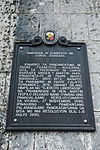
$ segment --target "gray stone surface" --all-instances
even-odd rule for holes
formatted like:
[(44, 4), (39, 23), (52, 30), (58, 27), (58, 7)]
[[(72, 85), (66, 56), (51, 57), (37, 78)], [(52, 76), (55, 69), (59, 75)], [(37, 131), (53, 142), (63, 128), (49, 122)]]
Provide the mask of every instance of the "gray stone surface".
[(87, 19), (86, 14), (72, 14), (71, 17), (71, 22), (72, 36), (72, 40), (76, 41), (79, 40), (88, 40), (88, 32)]
[(8, 38), (10, 30), (10, 23), (11, 19), (10, 18), (10, 14), (8, 13), (9, 14), (4, 13), (0, 13), (0, 41), (5, 40)]
[(100, 150), (100, 111), (99, 113), (95, 113), (96, 125), (96, 132), (94, 133), (84, 133), (84, 143), (87, 150)]
[(0, 13), (0, 71), (6, 71), (11, 69), (11, 53), (12, 49), (11, 42), (12, 44), (10, 36), (10, 31), (11, 15), (8, 13)]
[(87, 44), (88, 52), (88, 56), (89, 64), (90, 72), (93, 73), (100, 73), (100, 42), (89, 41)]
[(98, 0), (94, 0), (94, 8), (96, 12), (100, 12), (100, 1)]
[(0, 75), (0, 121), (1, 129), (1, 133), (4, 129), (5, 123), (6, 113), (6, 109), (7, 101), (6, 100), (8, 99), (5, 99), (5, 92), (6, 78), (6, 74), (2, 73)]
[[(100, 150), (100, 89), (100, 0), (1, 0), (0, 3), (0, 150)], [(9, 133), (5, 132), (6, 113), (7, 107), (9, 89), (10, 81), (11, 70), (13, 50), (14, 40), (32, 40), (35, 35), (42, 35), (42, 31), (47, 29), (55, 29), (59, 36), (64, 35), (70, 40), (82, 42), (80, 41), (86, 42), (87, 48), (90, 72), (93, 100), (97, 131), (95, 133), (79, 132), (13, 132)]]
[(40, 36), (44, 30), (53, 29), (57, 32), (58, 36), (62, 36), (61, 35), (65, 36), (69, 39), (71, 39), (71, 26), (70, 19), (70, 15), (61, 14), (57, 14), (51, 13), (53, 14), (48, 14), (40, 15)]
[(60, 6), (61, 4), (60, 8), (62, 13), (89, 13), (94, 12), (94, 0), (79, 0), (81, 1), (77, 0), (73, 1), (75, 0), (60, 0)]
[(17, 7), (16, 12), (23, 13), (51, 13), (54, 9), (54, 4), (53, 6), (54, 0), (19, 0), (17, 4)]
[(6, 86), (6, 74), (4, 73), (0, 73), (0, 150), (6, 150), (8, 147), (8, 134), (4, 132), (5, 126), (6, 113), (7, 103), (7, 98), (5, 98), (6, 92), (5, 88)]
[(94, 14), (91, 14), (87, 15), (88, 21), (88, 22), (89, 36), (91, 40), (100, 40), (100, 33), (99, 35), (100, 29), (100, 14), (96, 14), (98, 13)]
[(12, 52), (7, 51), (7, 49), (5, 49), (5, 48), (0, 46), (0, 47), (2, 50), (2, 52), (0, 54), (0, 71), (3, 72), (7, 71), (11, 71), (12, 57), (13, 56)]
[(92, 92), (93, 98), (94, 110), (96, 111), (100, 111), (100, 99), (99, 101), (100, 97), (100, 73), (96, 74), (91, 74), (91, 78)]
[(41, 149), (42, 150), (56, 150), (54, 149), (59, 150), (70, 150), (77, 149), (86, 150), (85, 147), (85, 146), (82, 140), (83, 134), (84, 133), (79, 133), (63, 132), (46, 132), (48, 133), (43, 132), (41, 133), (36, 133), (35, 137), (36, 139), (35, 149), (37, 150)]
[(0, 12), (14, 12), (15, 10), (15, 8), (16, 0), (0, 0)]
[(39, 19), (39, 15), (37, 14), (24, 14), (16, 15), (18, 14), (13, 14), (11, 18), (11, 26), (10, 24), (11, 32), (11, 37), (17, 40), (32, 40), (36, 34), (37, 35), (39, 32), (39, 25), (40, 27)]
[(60, 0), (54, 0), (54, 12), (57, 13), (61, 13), (60, 8)]
[(9, 143), (9, 150), (34, 150), (34, 145), (35, 147), (34, 143), (35, 145), (35, 133), (31, 132), (27, 133), (29, 132), (20, 133), (22, 132), (18, 133), (20, 132), (16, 132), (14, 133), (10, 136)]
[(9, 144), (9, 138), (8, 140), (9, 136), (7, 133), (0, 133), (0, 150), (7, 150), (9, 145), (8, 142)]

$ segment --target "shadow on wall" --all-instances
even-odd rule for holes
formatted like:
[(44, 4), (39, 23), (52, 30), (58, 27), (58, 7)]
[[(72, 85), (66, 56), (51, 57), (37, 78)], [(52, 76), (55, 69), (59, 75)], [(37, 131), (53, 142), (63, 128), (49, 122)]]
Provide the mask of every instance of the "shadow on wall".
[(52, 0), (19, 0), (19, 2), (17, 2), (17, 7), (16, 9), (17, 15), (15, 14), (13, 15), (13, 19), (12, 26), (14, 29), (14, 34), (12, 33), (16, 40), (31, 40), (35, 37), (34, 36), (38, 35), (42, 36), (41, 35), (44, 30), (53, 29), (57, 31), (58, 35), (65, 35), (69, 40), (71, 35), (70, 24), (70, 16), (69, 16), (62, 14), (58, 13), (54, 13), (54, 1)]

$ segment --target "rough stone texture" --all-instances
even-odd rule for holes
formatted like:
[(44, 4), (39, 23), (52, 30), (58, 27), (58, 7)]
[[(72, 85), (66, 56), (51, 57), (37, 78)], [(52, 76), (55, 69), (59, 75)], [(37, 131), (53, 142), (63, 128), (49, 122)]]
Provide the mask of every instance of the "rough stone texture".
[(0, 43), (1, 44), (0, 47), (0, 51), (1, 49), (0, 54), (0, 72), (12, 71), (11, 70), (12, 59), (13, 53), (12, 52), (13, 46), (12, 45), (14, 44), (10, 44), (13, 42), (9, 39), (7, 41), (6, 39), (4, 43), (3, 39)]
[[(17, 16), (16, 14), (13, 14), (11, 18), (12, 18), (11, 23), (11, 35), (13, 39), (13, 37), (17, 40), (31, 40), (33, 39), (35, 35), (42, 35), (42, 33), (43, 31), (48, 29), (52, 29), (56, 30), (58, 35), (64, 35), (69, 39), (71, 39), (71, 29), (70, 16), (65, 15), (61, 14), (57, 14), (51, 13), (53, 14), (21, 14)], [(63, 31), (62, 29), (63, 27)]]
[(75, 0), (60, 0), (60, 6), (61, 4), (60, 8), (62, 13), (89, 13), (94, 12), (94, 1), (92, 0), (79, 0), (81, 1), (77, 0), (73, 1)]
[(16, 0), (0, 0), (0, 12), (14, 12), (15, 10), (15, 6)]
[(19, 0), (17, 4), (17, 10), (16, 11), (20, 13), (51, 13), (54, 9), (54, 5), (53, 4), (54, 0)]
[(98, 74), (91, 74), (91, 78), (92, 92), (93, 98), (94, 110), (96, 111), (100, 111), (100, 99), (99, 101), (100, 95), (100, 73)]
[(10, 30), (10, 14), (0, 13), (0, 41), (5, 40), (8, 38)]
[(27, 132), (21, 133), (16, 132), (14, 133), (10, 136), (9, 143), (9, 150), (33, 150), (35, 145), (34, 146), (35, 142), (35, 133), (31, 132), (33, 133), (28, 132), (30, 133)]
[(39, 30), (40, 23), (39, 22), (39, 15), (35, 14), (24, 14), (16, 15), (18, 14), (13, 14), (11, 18), (12, 18), (10, 28), (11, 26), (11, 35), (12, 39), (13, 37), (17, 40), (31, 40), (35, 37), (34, 36), (38, 34)]
[(42, 150), (67, 150), (80, 149), (81, 147), (81, 150), (86, 150), (85, 147), (85, 146), (82, 140), (83, 134), (84, 133), (76, 133), (66, 132), (68, 133), (64, 132), (46, 132), (48, 133), (43, 132), (41, 133), (36, 133), (35, 137), (36, 141), (35, 148), (37, 150), (41, 149)]
[(89, 64), (90, 72), (93, 73), (99, 73), (100, 71), (100, 42), (96, 42), (90, 41), (87, 43), (88, 51), (88, 56)]
[(13, 53), (12, 55), (12, 52), (7, 51), (7, 49), (5, 49), (5, 48), (0, 46), (0, 49), (2, 49), (2, 52), (0, 54), (0, 71), (3, 72), (7, 71), (11, 71), (12, 57)]
[(7, 150), (9, 145), (8, 142), (9, 144), (9, 138), (8, 140), (9, 134), (5, 133), (0, 133), (0, 150)]
[(87, 18), (85, 14), (74, 14), (72, 15), (71, 16), (71, 21), (72, 35), (72, 40), (77, 40), (75, 41), (80, 40), (88, 40), (88, 31), (87, 22)]
[(70, 19), (70, 15), (60, 14), (56, 14), (52, 13), (54, 14), (48, 14), (40, 15), (40, 35), (41, 35), (43, 31), (49, 29), (54, 29), (57, 33), (59, 37), (59, 35), (62, 36), (62, 35), (68, 37), (66, 38), (71, 39), (71, 28)]
[[(0, 3), (0, 150), (100, 150), (100, 101), (100, 41), (100, 0), (1, 0)], [(42, 35), (42, 31), (47, 29), (55, 29), (59, 36), (64, 35), (70, 40), (74, 41), (85, 42), (87, 43), (87, 48), (90, 72), (93, 100), (95, 114), (97, 131), (95, 133), (79, 132), (17, 132), (13, 132), (9, 133), (5, 132), (5, 125), (8, 97), (10, 81), (11, 69), (13, 50), (14, 40), (32, 40), (35, 35)]]
[(91, 40), (100, 40), (100, 33), (99, 35), (100, 31), (100, 14), (96, 14), (98, 13), (94, 14), (87, 15), (88, 21), (88, 22), (89, 36)]
[(2, 150), (6, 150), (8, 147), (8, 134), (4, 132), (5, 125), (6, 113), (7, 103), (7, 99), (5, 97), (6, 93), (5, 95), (6, 91), (5, 92), (6, 83), (6, 74), (4, 73), (0, 73), (0, 149)]
[(10, 57), (12, 48), (11, 46), (11, 42), (12, 44), (10, 37), (10, 27), (11, 19), (10, 14), (6, 13), (0, 13), (0, 71), (6, 71), (11, 69), (11, 55)]
[(100, 12), (100, 1), (98, 0), (94, 0), (94, 8), (96, 12)]
[(86, 147), (87, 150), (100, 150), (100, 137), (99, 139), (100, 133), (100, 111), (99, 113), (95, 113), (96, 125), (96, 132), (94, 133), (84, 133), (84, 143)]
[(5, 118), (6, 110), (6, 106), (7, 102), (5, 98), (5, 90), (6, 78), (6, 74), (2, 73), (0, 75), (0, 119), (1, 133), (3, 130), (3, 128), (5, 124)]
[(54, 0), (54, 12), (57, 13), (61, 13), (60, 8), (60, 0)]

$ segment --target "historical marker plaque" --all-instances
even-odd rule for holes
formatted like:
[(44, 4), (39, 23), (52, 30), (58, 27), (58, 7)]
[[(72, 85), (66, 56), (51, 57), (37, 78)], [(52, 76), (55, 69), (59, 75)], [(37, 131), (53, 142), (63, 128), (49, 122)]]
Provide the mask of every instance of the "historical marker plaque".
[(95, 127), (93, 109), (91, 92), (87, 58), (86, 45), (83, 43), (72, 43), (67, 41), (63, 38), (58, 40), (55, 44), (51, 45), (46, 44), (40, 39), (36, 39), (31, 43), (17, 43), (15, 44), (13, 61), (12, 70), (10, 91), (9, 98), (8, 108), (7, 121), (6, 129), (9, 130), (87, 130), (94, 131)]

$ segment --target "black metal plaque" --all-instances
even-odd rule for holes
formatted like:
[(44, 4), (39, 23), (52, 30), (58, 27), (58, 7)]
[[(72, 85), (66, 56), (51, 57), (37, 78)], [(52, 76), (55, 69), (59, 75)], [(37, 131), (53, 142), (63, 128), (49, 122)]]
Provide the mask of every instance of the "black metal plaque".
[(40, 39), (38, 40), (36, 37), (35, 41), (27, 43), (15, 43), (13, 62), (12, 69), (11, 81), (9, 98), (7, 119), (6, 128), (8, 130), (78, 130), (82, 131), (84, 130), (91, 131), (95, 131), (95, 126), (93, 109), (89, 75), (87, 55), (86, 47), (85, 43), (72, 43), (67, 41), (63, 38), (59, 38), (59, 39), (56, 43), (52, 45), (48, 45)]

